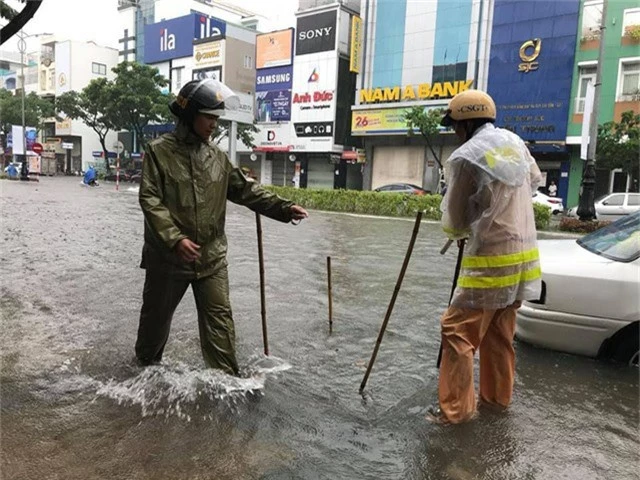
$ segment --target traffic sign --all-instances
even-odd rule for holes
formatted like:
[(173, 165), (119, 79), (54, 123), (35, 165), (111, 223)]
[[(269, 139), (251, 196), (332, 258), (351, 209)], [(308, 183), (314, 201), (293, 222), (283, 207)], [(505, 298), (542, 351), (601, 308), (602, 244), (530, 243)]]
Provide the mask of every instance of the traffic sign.
[(43, 146), (39, 143), (34, 143), (32, 147), (32, 151), (37, 154), (41, 154), (43, 150)]
[(113, 147), (118, 154), (122, 154), (124, 150), (124, 146), (122, 142), (120, 141), (116, 141), (118, 142), (114, 143)]

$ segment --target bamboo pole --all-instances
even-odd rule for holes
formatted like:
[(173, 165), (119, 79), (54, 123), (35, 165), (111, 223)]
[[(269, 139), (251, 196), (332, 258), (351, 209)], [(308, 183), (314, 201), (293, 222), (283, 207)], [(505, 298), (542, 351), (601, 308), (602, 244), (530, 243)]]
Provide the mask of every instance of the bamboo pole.
[(259, 266), (260, 282), (261, 315), (264, 350), (265, 355), (269, 356), (266, 315), (265, 296), (265, 275), (264, 266), (263, 247), (262, 236), (261, 217), (259, 213), (256, 213), (256, 221), (258, 245)]
[(332, 300), (332, 289), (331, 266), (331, 257), (327, 255), (327, 262), (328, 284), (328, 300), (329, 322), (329, 330), (330, 336), (332, 333), (332, 326), (333, 322), (332, 315), (333, 311)]
[(360, 387), (360, 394), (364, 390), (374, 362), (376, 358), (386, 327), (388, 323), (398, 294), (408, 265), (419, 229), (423, 212), (419, 211), (417, 214), (412, 235), (398, 279), (382, 325), (368, 366), (364, 377)]
[[(451, 304), (452, 298), (456, 288), (461, 266), (464, 250), (466, 239), (462, 239), (459, 244), (458, 255), (454, 273), (454, 278), (452, 284), (448, 306)], [(437, 367), (439, 370), (441, 362), (443, 350), (443, 345), (441, 339), (437, 361)], [(440, 251), (443, 253), (447, 250), (443, 248), (444, 252)], [(448, 241), (449, 246), (451, 241)]]

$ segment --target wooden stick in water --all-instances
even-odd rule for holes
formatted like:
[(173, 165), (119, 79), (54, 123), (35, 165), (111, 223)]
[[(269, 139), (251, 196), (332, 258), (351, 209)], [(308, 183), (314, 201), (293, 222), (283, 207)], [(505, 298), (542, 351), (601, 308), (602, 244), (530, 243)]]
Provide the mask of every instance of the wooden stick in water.
[(269, 355), (266, 317), (265, 294), (265, 275), (264, 266), (263, 247), (262, 236), (261, 217), (259, 213), (256, 213), (256, 221), (258, 245), (259, 266), (260, 282), (261, 317), (262, 321), (262, 327), (264, 350), (265, 355)]
[(328, 298), (329, 320), (329, 330), (330, 336), (332, 333), (332, 323), (333, 325), (332, 314), (333, 309), (332, 306), (332, 289), (331, 266), (331, 257), (327, 255), (327, 262), (328, 284)]
[(408, 265), (419, 229), (423, 212), (421, 211), (417, 214), (412, 235), (405, 257), (393, 294), (390, 302), (382, 325), (366, 372), (360, 387), (360, 394), (364, 390), (370, 373), (378, 352), (386, 327), (388, 323), (398, 294)]

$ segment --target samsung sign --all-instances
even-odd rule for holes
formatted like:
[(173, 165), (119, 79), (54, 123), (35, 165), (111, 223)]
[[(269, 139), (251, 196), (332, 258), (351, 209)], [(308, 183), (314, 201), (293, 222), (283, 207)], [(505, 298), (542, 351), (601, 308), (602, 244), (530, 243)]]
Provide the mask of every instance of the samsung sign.
[(518, 0), (495, 0), (489, 69), (488, 92), (494, 99), (497, 109), (497, 125), (513, 131), (528, 142), (564, 142), (566, 138), (575, 50), (580, 0), (567, 0), (561, 1), (545, 0), (537, 1), (535, 10), (520, 8), (522, 2)]
[(226, 24), (220, 20), (195, 13), (145, 26), (144, 62), (148, 64), (158, 63), (176, 58), (187, 57), (193, 55), (193, 41), (202, 39), (217, 35), (224, 35), (226, 31)]
[(292, 89), (292, 66), (287, 66), (285, 67), (277, 67), (266, 69), (258, 70), (256, 77), (256, 91), (264, 91), (286, 89)]
[(299, 17), (297, 21), (296, 38), (296, 56), (327, 51), (335, 50), (336, 38), (336, 30), (337, 10), (321, 13), (314, 15)]

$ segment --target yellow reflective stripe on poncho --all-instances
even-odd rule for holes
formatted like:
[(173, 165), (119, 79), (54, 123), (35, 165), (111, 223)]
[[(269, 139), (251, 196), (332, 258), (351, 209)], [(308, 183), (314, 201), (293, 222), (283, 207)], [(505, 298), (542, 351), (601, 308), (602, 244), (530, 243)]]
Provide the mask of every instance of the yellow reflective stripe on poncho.
[(443, 230), (446, 234), (456, 236), (462, 236), (467, 235), (470, 233), (470, 229), (456, 229), (447, 227), (443, 227)]
[(463, 258), (462, 263), (462, 268), (482, 268), (503, 267), (516, 265), (534, 261), (539, 259), (539, 253), (537, 247), (529, 250), (510, 254), (487, 256), (471, 256)]
[(540, 266), (532, 269), (511, 275), (503, 276), (461, 276), (458, 281), (458, 286), (462, 288), (475, 288), (479, 289), (500, 288), (513, 286), (523, 282), (527, 282), (535, 280), (541, 277), (541, 271)]

